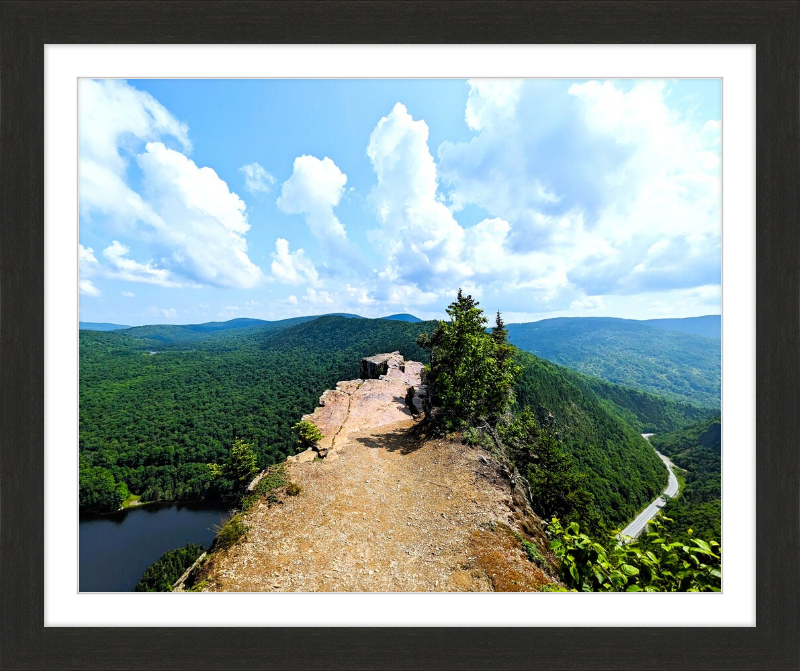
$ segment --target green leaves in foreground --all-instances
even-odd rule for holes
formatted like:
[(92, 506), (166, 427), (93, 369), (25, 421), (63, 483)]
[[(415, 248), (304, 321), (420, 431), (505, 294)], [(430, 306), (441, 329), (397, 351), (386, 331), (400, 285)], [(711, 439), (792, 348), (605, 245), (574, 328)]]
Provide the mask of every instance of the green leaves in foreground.
[(693, 539), (687, 544), (669, 539), (662, 521), (654, 520), (651, 524), (656, 531), (647, 534), (644, 540), (620, 545), (615, 537), (607, 548), (580, 531), (578, 523), (574, 522), (563, 528), (554, 517), (547, 533), (551, 536), (551, 548), (560, 561), (560, 579), (570, 591), (684, 592), (721, 591), (721, 549), (719, 543)]

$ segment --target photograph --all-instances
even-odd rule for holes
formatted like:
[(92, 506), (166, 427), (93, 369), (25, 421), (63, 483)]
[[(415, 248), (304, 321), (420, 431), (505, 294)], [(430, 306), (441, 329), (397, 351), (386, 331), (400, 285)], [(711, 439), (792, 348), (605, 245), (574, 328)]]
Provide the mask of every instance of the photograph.
[(79, 259), (78, 500), (79, 592), (313, 592), (317, 593), (522, 592), (722, 592), (722, 78), (227, 79), (78, 79), (78, 247), (62, 251)]

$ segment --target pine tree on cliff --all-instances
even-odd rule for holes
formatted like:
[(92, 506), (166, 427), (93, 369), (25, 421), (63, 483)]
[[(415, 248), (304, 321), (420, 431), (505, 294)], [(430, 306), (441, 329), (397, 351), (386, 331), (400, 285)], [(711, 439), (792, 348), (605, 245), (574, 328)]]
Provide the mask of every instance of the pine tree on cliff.
[(436, 419), (446, 431), (476, 425), (482, 421), (495, 422), (513, 403), (513, 385), (521, 369), (513, 362), (513, 347), (507, 343), (507, 334), (498, 311), (496, 326), (490, 335), (486, 330), (487, 320), (477, 301), (459, 289), (457, 299), (446, 308), (450, 320), (439, 323), (431, 336), (421, 336), (417, 344), (430, 351), (431, 361), (426, 371), (426, 378), (432, 404), (438, 408)]

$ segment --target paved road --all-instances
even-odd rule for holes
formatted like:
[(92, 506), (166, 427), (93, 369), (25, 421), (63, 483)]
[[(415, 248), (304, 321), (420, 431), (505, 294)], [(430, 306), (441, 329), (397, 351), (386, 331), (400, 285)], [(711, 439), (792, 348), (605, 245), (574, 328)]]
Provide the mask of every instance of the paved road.
[[(665, 456), (657, 452), (658, 455), (668, 468), (669, 474), (668, 484), (662, 495), (660, 496), (646, 508), (626, 527), (622, 530), (621, 535), (635, 537), (639, 535), (646, 527), (648, 523), (666, 504), (667, 500), (673, 496), (678, 492), (679, 486), (677, 479), (672, 469), (673, 465), (671, 461)], [(642, 434), (643, 437), (648, 440), (654, 434)]]

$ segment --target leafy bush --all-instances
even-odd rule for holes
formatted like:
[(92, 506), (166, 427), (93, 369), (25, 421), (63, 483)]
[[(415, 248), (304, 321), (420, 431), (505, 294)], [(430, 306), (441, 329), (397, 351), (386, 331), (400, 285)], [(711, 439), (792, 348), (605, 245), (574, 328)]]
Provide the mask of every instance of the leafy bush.
[(297, 443), (303, 451), (304, 450), (315, 447), (319, 441), (323, 439), (324, 435), (318, 427), (312, 422), (308, 420), (302, 420), (291, 427), (297, 438)]
[(147, 568), (142, 577), (135, 587), (134, 592), (172, 592), (172, 586), (206, 549), (201, 545), (190, 543), (184, 547), (164, 553), (159, 559)]
[(302, 491), (302, 486), (295, 482), (291, 482), (286, 486), (286, 491), (289, 496), (298, 496)]
[(663, 517), (650, 523), (655, 530), (646, 535), (646, 542), (620, 543), (613, 537), (607, 547), (580, 531), (579, 524), (574, 522), (563, 528), (555, 517), (548, 529), (553, 552), (560, 561), (560, 579), (570, 591), (684, 592), (721, 591), (721, 548), (718, 542), (693, 539), (688, 543), (670, 540), (663, 523), (672, 521)]
[(515, 534), (527, 556), (528, 560), (540, 567), (544, 567), (545, 561), (538, 547), (526, 539), (520, 534)]

